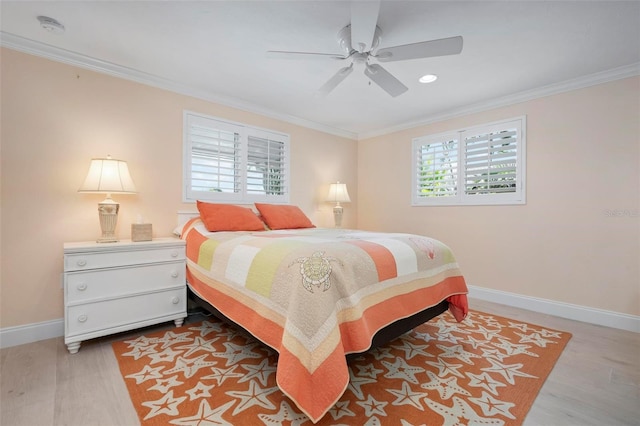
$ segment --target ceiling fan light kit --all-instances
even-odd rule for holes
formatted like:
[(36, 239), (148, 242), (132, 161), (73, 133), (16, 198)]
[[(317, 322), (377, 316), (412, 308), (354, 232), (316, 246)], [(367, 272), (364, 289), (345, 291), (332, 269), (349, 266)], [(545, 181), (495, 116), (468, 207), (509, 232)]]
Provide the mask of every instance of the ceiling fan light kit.
[[(338, 43), (344, 54), (334, 54), (310, 52), (278, 51), (268, 51), (269, 57), (293, 59), (310, 58), (341, 60), (351, 60), (351, 64), (338, 70), (317, 92), (321, 95), (327, 95), (337, 87), (353, 70), (354, 65), (359, 66), (364, 65), (364, 73), (368, 78), (391, 96), (396, 97), (409, 90), (404, 84), (380, 65), (371, 61), (384, 62), (391, 62), (459, 54), (462, 50), (463, 44), (463, 38), (459, 36), (413, 43), (378, 49), (382, 36), (382, 30), (377, 24), (380, 5), (380, 1), (370, 2), (353, 1), (351, 5), (351, 23), (340, 30), (337, 35)], [(423, 81), (423, 76), (419, 82), (431, 82), (436, 80), (438, 76), (431, 76), (432, 80), (428, 81)]]

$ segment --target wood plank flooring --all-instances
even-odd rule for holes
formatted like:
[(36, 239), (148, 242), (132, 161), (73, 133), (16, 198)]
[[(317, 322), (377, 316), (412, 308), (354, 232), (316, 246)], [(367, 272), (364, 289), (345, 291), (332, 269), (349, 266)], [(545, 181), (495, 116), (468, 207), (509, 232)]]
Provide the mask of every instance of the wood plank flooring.
[[(61, 337), (0, 350), (0, 426), (44, 426), (48, 425), (89, 426), (137, 426), (139, 422), (118, 369), (117, 362), (110, 346), (111, 342), (155, 330), (172, 328), (172, 323), (84, 342), (76, 355), (69, 355)], [(525, 426), (606, 425), (640, 425), (640, 334), (573, 321), (475, 299), (470, 301), (472, 309), (520, 320), (572, 333), (573, 336), (542, 389), (525, 421)], [(204, 318), (199, 315), (189, 316), (188, 322), (195, 322)]]

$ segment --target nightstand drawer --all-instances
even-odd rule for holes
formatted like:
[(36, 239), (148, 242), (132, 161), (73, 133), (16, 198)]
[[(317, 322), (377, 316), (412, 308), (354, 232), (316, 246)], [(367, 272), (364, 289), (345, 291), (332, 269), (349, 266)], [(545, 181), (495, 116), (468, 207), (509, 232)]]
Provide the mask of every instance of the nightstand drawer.
[(178, 289), (159, 292), (74, 306), (68, 306), (66, 314), (66, 332), (65, 337), (69, 338), (79, 334), (84, 334), (117, 327), (125, 325), (129, 325), (134, 328), (135, 323), (168, 316), (174, 314), (178, 315), (186, 310), (186, 288)]
[(66, 303), (72, 303), (107, 298), (118, 297), (136, 293), (158, 290), (184, 285), (186, 281), (185, 274), (185, 262), (175, 262), (146, 265), (81, 272), (66, 273)]
[(124, 266), (160, 262), (183, 260), (185, 259), (185, 252), (184, 247), (169, 247), (154, 249), (147, 247), (143, 249), (141, 245), (141, 249), (137, 250), (132, 248), (126, 251), (113, 251), (91, 252), (69, 254), (65, 254), (64, 259), (64, 267), (65, 271), (72, 271)]

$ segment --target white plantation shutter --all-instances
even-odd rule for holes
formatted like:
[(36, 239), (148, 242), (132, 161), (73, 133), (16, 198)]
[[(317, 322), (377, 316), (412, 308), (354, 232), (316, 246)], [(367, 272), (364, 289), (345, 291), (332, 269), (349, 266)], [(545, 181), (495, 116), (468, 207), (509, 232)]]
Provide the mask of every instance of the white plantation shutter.
[(184, 123), (184, 189), (184, 201), (203, 200), (240, 203), (260, 201), (287, 203), (288, 199), (289, 141), (288, 136), (193, 113), (185, 112)]
[(276, 136), (265, 132), (255, 132), (248, 136), (247, 184), (246, 189), (247, 193), (255, 200), (278, 200), (285, 196), (288, 185), (287, 170), (287, 147), (284, 141)]
[[(446, 134), (418, 138), (413, 141), (414, 161), (413, 205), (496, 204), (523, 204), (525, 200), (525, 116), (516, 119), (488, 124)], [(455, 185), (445, 181), (445, 177), (455, 180)], [(445, 147), (455, 150), (455, 154), (448, 151)], [(449, 168), (451, 173), (446, 173)]]
[(417, 170), (414, 174), (414, 202), (424, 198), (455, 197), (457, 193), (458, 179), (458, 134), (446, 134), (427, 138), (419, 138), (413, 141), (414, 159), (414, 166)]

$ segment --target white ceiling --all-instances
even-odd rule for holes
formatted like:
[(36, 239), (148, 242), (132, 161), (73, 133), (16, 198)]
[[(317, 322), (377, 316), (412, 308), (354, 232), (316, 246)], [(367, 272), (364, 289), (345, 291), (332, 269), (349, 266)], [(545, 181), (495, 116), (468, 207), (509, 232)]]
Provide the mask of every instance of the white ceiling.
[[(640, 59), (640, 2), (602, 1), (382, 1), (378, 23), (383, 32), (379, 48), (460, 35), (465, 39), (462, 53), (458, 55), (381, 64), (408, 87), (409, 91), (394, 99), (370, 81), (358, 68), (326, 98), (313, 95), (338, 69), (349, 64), (333, 60), (287, 60), (267, 58), (266, 50), (287, 50), (332, 53), (341, 53), (335, 34), (350, 22), (350, 2), (343, 1), (5, 1), (0, 2), (2, 45), (149, 83), (349, 137), (361, 138), (496, 104), (555, 87), (572, 87), (573, 82), (590, 82), (598, 79), (638, 74)], [(53, 34), (41, 29), (37, 18), (40, 14), (54, 18), (66, 26), (64, 34)], [(440, 76), (434, 84), (419, 84), (417, 79), (428, 72)]]

